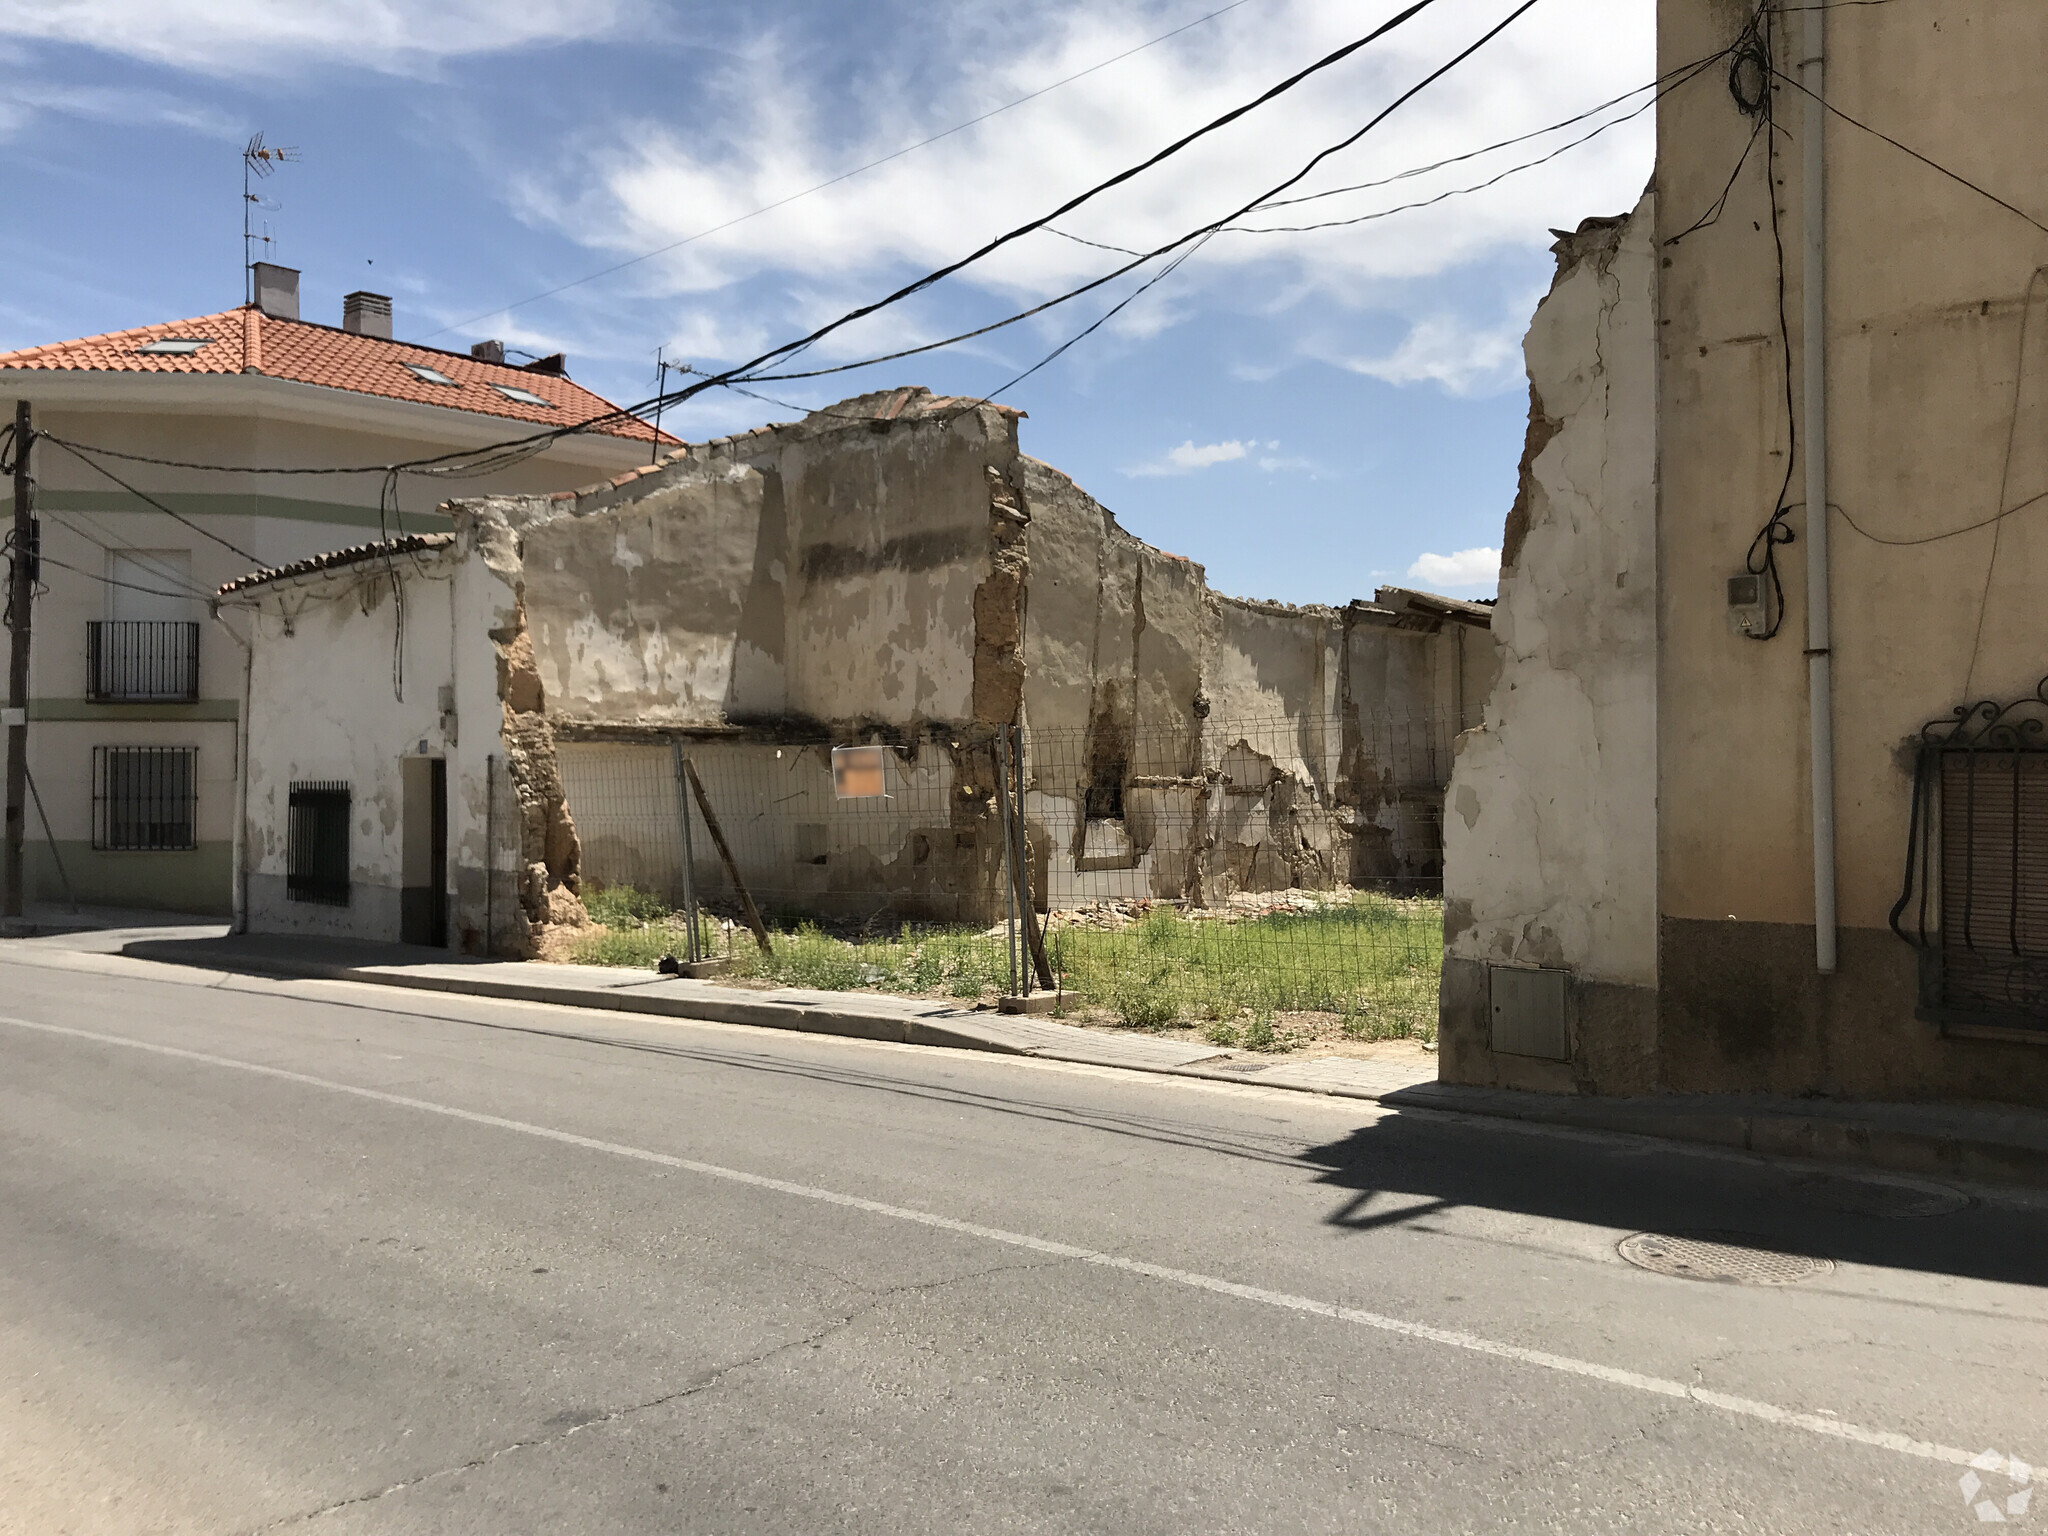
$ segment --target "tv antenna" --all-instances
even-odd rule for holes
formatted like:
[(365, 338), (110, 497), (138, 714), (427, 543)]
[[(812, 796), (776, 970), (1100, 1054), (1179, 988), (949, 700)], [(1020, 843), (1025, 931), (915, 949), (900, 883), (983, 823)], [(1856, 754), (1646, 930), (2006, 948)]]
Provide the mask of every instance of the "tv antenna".
[[(296, 146), (273, 146), (265, 144), (262, 132), (258, 131), (250, 138), (242, 154), (244, 170), (244, 209), (245, 303), (254, 303), (253, 242), (257, 238), (252, 228), (250, 210), (257, 205), (274, 209), (277, 205), (265, 202), (253, 190), (254, 181), (268, 178), (280, 164), (299, 162), (301, 158)], [(267, 249), (272, 241), (267, 231), (262, 237)]]

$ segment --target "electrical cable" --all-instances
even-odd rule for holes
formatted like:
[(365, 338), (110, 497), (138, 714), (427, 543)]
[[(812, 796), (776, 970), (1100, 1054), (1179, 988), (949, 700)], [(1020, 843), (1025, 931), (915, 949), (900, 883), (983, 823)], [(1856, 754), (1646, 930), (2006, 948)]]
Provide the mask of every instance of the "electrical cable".
[(1878, 139), (2011, 213), (2044, 234), (2048, 234), (2048, 225), (1981, 185), (1876, 128), (1851, 116), (1809, 89), (1796, 79), (1772, 68), (1773, 76), (1813, 99), (1828, 112), (1861, 131)]
[(1255, 98), (1045, 214), (876, 301), (849, 312), (797, 340), (683, 388), (628, 407), (479, 450), (456, 451), (373, 468), (424, 474), (476, 474), (539, 450), (566, 435), (683, 402), (711, 388), (742, 379), (752, 382), (833, 374), (921, 353), (1000, 329), (1089, 292), (1151, 260), (1208, 235), (1303, 180), (1323, 161), (1356, 143), (1400, 107), (1470, 57), (1538, 2), (1525, 0), (1481, 36), (1399, 96), (1350, 135), (1318, 152), (1298, 171), (1247, 204), (1069, 292), (996, 322), (947, 340), (831, 368), (776, 374), (757, 372), (764, 363), (792, 355), (843, 326), (923, 290), (1016, 239), (1042, 228), (1094, 197), (1152, 167), (1404, 24), (1435, 1), (1416, 1), (1371, 32), (1283, 80)]
[(1233, 1), (1156, 37), (920, 141), (717, 225), (588, 275), (426, 333), (424, 340), (556, 295), (699, 241), (860, 175), (993, 118), (1137, 54), (1247, 4), (1250, 0)]
[(1685, 65), (1677, 67), (1656, 79), (1567, 118), (1548, 125), (1422, 166), (1411, 168), (1387, 177), (1287, 199), (1276, 199), (1263, 204), (1262, 208), (1274, 208), (1314, 201), (1355, 191), (1374, 189), (1417, 177), (1571, 127), (1612, 108), (1646, 91), (1661, 93), (1686, 82), (1700, 69), (1727, 56), (1729, 49), (1721, 49)]
[(2035, 289), (2046, 269), (2038, 265), (2030, 275), (2023, 295), (2012, 411), (2010, 415), (1996, 504), (1999, 513), (1994, 519), (1994, 536), (1979, 601), (1971, 654), (1962, 691), (1962, 697), (1969, 697), (1979, 656), (1991, 589), (2001, 545), (2006, 511), (2005, 507), (2024, 385), (2027, 338)]
[(1054, 298), (997, 322), (940, 342), (833, 368), (786, 374), (758, 374), (764, 364), (795, 353), (844, 326), (910, 296), (977, 261), (1006, 244), (1043, 227), (1092, 198), (1154, 166), (1407, 23), (1436, 0), (1417, 0), (1370, 32), (1295, 73), (1254, 98), (1047, 213), (992, 240), (974, 252), (940, 268), (882, 298), (847, 313), (804, 337), (687, 387), (577, 422), (475, 450), (462, 450), (392, 464), (325, 471), (335, 473), (396, 470), (422, 474), (486, 473), (506, 460), (478, 455), (522, 455), (539, 451), (564, 436), (678, 404), (734, 379), (771, 379), (820, 376), (914, 355), (1002, 328), (1098, 288), (1142, 264), (1201, 237), (1301, 181), (1325, 159), (1351, 146), (1407, 101), (1469, 57), (1538, 2), (1526, 0), (1474, 42), (1400, 96), (1351, 135), (1318, 153), (1299, 171), (1233, 213), (1187, 233), (1128, 264)]
[[(1728, 87), (1739, 108), (1756, 116), (1758, 126), (1750, 138), (1752, 147), (1759, 131), (1766, 135), (1765, 176), (1775, 260), (1776, 308), (1784, 384), (1787, 431), (1784, 476), (1771, 513), (1745, 552), (1745, 571), (1769, 580), (1773, 596), (1763, 633), (1747, 637), (1764, 642), (1775, 637), (1782, 627), (1785, 609), (1782, 577), (1777, 560), (1777, 548), (1794, 541), (1794, 532), (1784, 520), (1798, 446), (1798, 425), (1794, 399), (1793, 362), (1789, 330), (1784, 244), (1772, 165), (1776, 152), (1775, 95), (1766, 89), (1752, 110), (1740, 86), (1741, 66), (1746, 56), (1759, 64), (1766, 78), (1773, 73), (1767, 23), (1763, 24), (1769, 0), (1758, 0), (1756, 11), (1732, 51)], [(1725, 189), (1720, 203), (1725, 207), (1728, 193)], [(1744, 163), (1751, 149), (1745, 147)]]
[[(992, 332), (1045, 311), (1099, 287), (1191, 241), (1205, 238), (1303, 179), (1322, 161), (1354, 144), (1404, 104), (1464, 61), (1536, 4), (1538, 0), (1524, 0), (1508, 16), (1401, 95), (1346, 138), (1322, 150), (1293, 175), (1236, 210), (1191, 231), (1075, 289), (993, 323), (942, 340), (855, 362), (812, 370), (766, 373), (753, 371), (763, 362), (807, 345), (855, 316), (844, 317), (803, 340), (721, 374), (706, 376), (703, 382), (671, 399), (673, 404), (733, 377), (759, 382), (818, 377), (914, 356)], [(1066, 211), (1061, 209), (1030, 226), (1037, 227)]]
[(210, 600), (211, 594), (185, 582), (175, 572), (149, 562), (149, 557), (160, 551), (152, 551), (123, 541), (96, 523), (92, 526), (107, 537), (102, 538), (71, 521), (70, 517), (88, 517), (82, 513), (69, 514), (42, 509), (37, 515), (109, 554), (126, 554), (139, 556), (153, 567), (146, 574), (156, 579), (187, 588), (180, 595), (200, 601)]
[(88, 451), (84, 451), (46, 433), (38, 434), (61, 447), (133, 496), (240, 557), (260, 566), (260, 560), (231, 541), (172, 509), (129, 483), (96, 461)]
[(198, 594), (191, 592), (171, 591), (150, 587), (89, 571), (66, 562), (44, 552), (39, 555), (40, 562), (77, 574), (106, 585), (168, 598), (188, 599)]
[(1600, 125), (1581, 137), (1571, 140), (1539, 157), (1507, 168), (1485, 181), (1445, 191), (1432, 197), (1353, 217), (1297, 226), (1229, 226), (1222, 232), (1247, 234), (1303, 233), (1356, 225), (1439, 204), (1455, 197), (1473, 194), (1490, 188), (1518, 173), (1539, 167), (1586, 143), (1612, 128), (1632, 120), (1658, 103), (1659, 97), (1653, 97), (1627, 114)]

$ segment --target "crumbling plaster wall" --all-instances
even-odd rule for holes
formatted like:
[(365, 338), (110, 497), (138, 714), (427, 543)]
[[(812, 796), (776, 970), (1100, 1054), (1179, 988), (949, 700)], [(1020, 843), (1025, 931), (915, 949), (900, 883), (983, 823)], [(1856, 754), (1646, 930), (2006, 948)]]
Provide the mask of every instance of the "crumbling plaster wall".
[[(499, 652), (488, 637), (516, 612), (517, 593), (500, 560), (475, 559), (477, 530), (459, 527), (454, 545), (437, 552), (361, 564), (265, 585), (224, 606), (225, 621), (251, 638), (246, 841), (249, 922), (253, 929), (391, 940), (399, 937), (406, 843), (405, 762), (438, 756), (447, 762), (449, 942), (481, 953), (487, 916), (495, 919), (498, 953), (523, 954), (531, 933), (519, 905), (517, 806), (512, 790), (501, 787), (495, 812), (500, 848), (496, 900), (485, 889), (494, 809), (489, 802), (490, 763), (507, 752)], [(344, 907), (294, 901), (288, 894), (290, 785), (299, 781), (346, 782), (352, 793), (350, 903)], [(394, 574), (403, 588), (403, 626), (393, 588)], [(393, 687), (394, 639), (401, 684)]]
[[(1445, 1080), (1625, 1092), (1653, 1085), (1657, 926), (1656, 728), (1656, 258), (1649, 195), (1624, 219), (1590, 220), (1557, 243), (1558, 272), (1525, 340), (1532, 409), (1520, 489), (1506, 528), (1500, 594), (1493, 625), (1502, 665), (1481, 725), (1461, 736), (1445, 812), (1446, 963), (1442, 999), (1442, 1069)], [(1575, 1057), (1568, 1065), (1494, 1053), (1490, 1046), (1489, 966), (1559, 967), (1570, 972)]]

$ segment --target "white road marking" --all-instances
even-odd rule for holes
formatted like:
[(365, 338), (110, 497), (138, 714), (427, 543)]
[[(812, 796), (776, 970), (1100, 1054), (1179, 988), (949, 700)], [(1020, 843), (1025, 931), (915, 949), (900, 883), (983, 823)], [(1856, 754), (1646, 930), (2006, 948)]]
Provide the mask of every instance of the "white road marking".
[(1065, 1243), (561, 1130), (247, 1061), (140, 1040), (0, 1015), (0, 1024), (234, 1070), (479, 1125), (813, 1201), (1299, 1313), (1308, 1314), (1668, 1398), (1687, 1400), (1734, 1415), (1910, 1456), (1967, 1467), (1978, 1453), (1636, 1372), (1416, 1322), (1171, 1267), (1152, 1264)]

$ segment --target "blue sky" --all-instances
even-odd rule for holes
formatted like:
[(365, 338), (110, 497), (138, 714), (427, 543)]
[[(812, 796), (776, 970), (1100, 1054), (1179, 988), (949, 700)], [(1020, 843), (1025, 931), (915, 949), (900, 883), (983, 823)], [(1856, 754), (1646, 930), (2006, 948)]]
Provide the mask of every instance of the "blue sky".
[[(937, 8), (896, 3), (658, 4), (626, 0), (455, 0), (431, 7), (388, 0), (0, 0), (0, 172), (11, 216), (0, 224), (0, 350), (210, 311), (241, 300), (240, 145), (256, 130), (302, 154), (263, 186), (271, 258), (302, 269), (305, 316), (338, 322), (341, 294), (359, 287), (393, 294), (399, 336), (460, 349), (489, 336), (536, 353), (565, 350), (575, 378), (621, 402), (652, 394), (656, 348), (705, 368), (740, 360), (975, 247), (1254, 94), (1391, 15), (1394, 0), (1247, 0), (1203, 21), (1223, 0)], [(1632, 206), (1651, 168), (1647, 114), (1490, 189), (1338, 230), (1218, 236), (1170, 277), (1003, 399), (1026, 410), (1025, 449), (1073, 474), (1139, 536), (1204, 563), (1220, 590), (1297, 602), (1341, 602), (1392, 580), (1487, 595), (1527, 413), (1518, 341), (1550, 275), (1549, 229)], [(1647, 0), (1542, 0), (1492, 44), (1296, 189), (1312, 193), (1382, 179), (1552, 123), (1648, 82), (1655, 68)], [(1514, 0), (1440, 0), (1402, 30), (1173, 161), (1060, 221), (1079, 239), (1146, 248), (1229, 210), (1298, 168), (1513, 9)], [(1046, 233), (816, 348), (813, 364), (846, 362), (984, 323), (1119, 264), (1112, 253)], [(976, 343), (828, 379), (762, 388), (803, 408), (898, 383), (982, 395), (1038, 359), (1131, 290), (1132, 280)], [(1619, 115), (1641, 98), (1573, 130), (1437, 170), (1247, 219), (1268, 225), (1357, 217), (1478, 183)], [(723, 392), (691, 403), (665, 424), (694, 439), (792, 413)], [(1043, 89), (1034, 99), (763, 214), (753, 211)], [(689, 244), (542, 299), (533, 296), (693, 235)]]

